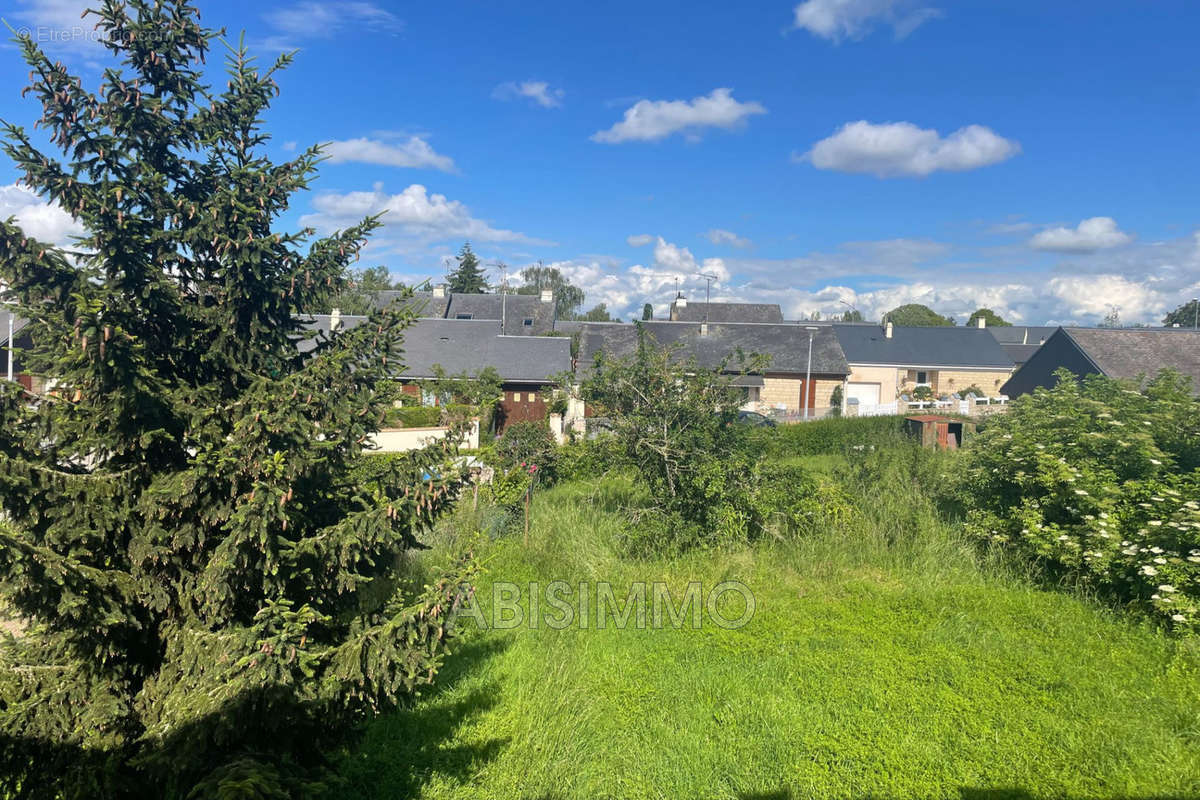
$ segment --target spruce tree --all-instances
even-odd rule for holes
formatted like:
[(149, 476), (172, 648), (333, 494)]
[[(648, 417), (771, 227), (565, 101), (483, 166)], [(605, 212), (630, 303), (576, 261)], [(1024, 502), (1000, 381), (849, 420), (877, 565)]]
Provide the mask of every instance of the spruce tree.
[(105, 70), (96, 94), (24, 36), (18, 38), (43, 114), (38, 122), (64, 154), (61, 161), (40, 151), (22, 127), (4, 124), (5, 149), (29, 186), (74, 215), (88, 232), (69, 252), (28, 237), (10, 221), (0, 224), (0, 281), (33, 327), (29, 370), (55, 379), (54, 391), (31, 397), (13, 383), (0, 388), (0, 608), (23, 629), (0, 643), (0, 795), (39, 797), (277, 797), (319, 788), (321, 756), (357, 720), (387, 708), (434, 675), (443, 656), (450, 616), (473, 567), (466, 557), (423, 591), (400, 594), (402, 555), (453, 501), (462, 479), (445, 447), (393, 462), (388, 479), (362, 484), (363, 447), (383, 416), (382, 382), (397, 364), (407, 314), (386, 309), (301, 356), (296, 341), (308, 336), (295, 312), (320, 307), (347, 288), (346, 270), (378, 223), (374, 218), (318, 241), (312, 231), (276, 232), (271, 225), (315, 173), (319, 147), (279, 165), (266, 159), (260, 118), (279, 89), (274, 76), (290, 56), (261, 71), (241, 46), (229, 49), (227, 86), (218, 92), (202, 84), (201, 67), (218, 33), (201, 27), (196, 9), (183, 0), (105, 0), (96, 25), (119, 65)]
[(484, 293), (487, 288), (486, 276), (481, 268), (478, 258), (474, 253), (469, 242), (465, 242), (459, 252), (457, 259), (457, 268), (446, 276), (450, 292), (463, 293)]

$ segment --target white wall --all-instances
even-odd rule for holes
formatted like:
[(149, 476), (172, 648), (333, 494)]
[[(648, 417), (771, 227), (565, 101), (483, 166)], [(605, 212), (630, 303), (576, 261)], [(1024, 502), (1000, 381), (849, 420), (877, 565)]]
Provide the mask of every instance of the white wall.
[[(383, 429), (367, 440), (367, 448), (375, 448), (375, 452), (401, 452), (420, 449), (431, 443), (446, 438), (449, 429), (444, 427), (423, 427), (413, 428)], [(479, 420), (473, 420), (468, 434), (458, 446), (470, 449), (479, 448)]]

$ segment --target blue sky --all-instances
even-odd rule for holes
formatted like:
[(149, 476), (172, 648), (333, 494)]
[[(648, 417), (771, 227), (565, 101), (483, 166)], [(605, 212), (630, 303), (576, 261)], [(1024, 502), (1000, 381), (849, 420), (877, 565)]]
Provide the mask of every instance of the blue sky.
[[(1023, 323), (1096, 322), (1115, 305), (1124, 321), (1151, 321), (1200, 292), (1200, 160), (1200, 62), (1194, 55), (1200, 5), (1190, 0), (1095, 2), (816, 0), (753, 3), (645, 2), (234, 3), (201, 1), (204, 22), (242, 31), (265, 61), (284, 48), (300, 51), (268, 120), (276, 158), (315, 141), (332, 142), (330, 162), (288, 222), (332, 230), (372, 211), (389, 209), (368, 259), (410, 280), (441, 275), (444, 261), (468, 237), (487, 263), (504, 261), (513, 272), (539, 259), (562, 269), (596, 301), (628, 316), (648, 300), (663, 308), (679, 283), (691, 297), (704, 290), (698, 271), (718, 276), (716, 298), (780, 302), (789, 317), (856, 307), (871, 315), (911, 300), (963, 318), (981, 304)], [(0, 15), (30, 31), (95, 85), (101, 49), (72, 32), (84, 3), (67, 0), (0, 0)], [(61, 236), (71, 220), (22, 190), (8, 164), (0, 166), (0, 211)], [(37, 110), (18, 98), (27, 73), (12, 47), (0, 51), (0, 117), (29, 124)]]

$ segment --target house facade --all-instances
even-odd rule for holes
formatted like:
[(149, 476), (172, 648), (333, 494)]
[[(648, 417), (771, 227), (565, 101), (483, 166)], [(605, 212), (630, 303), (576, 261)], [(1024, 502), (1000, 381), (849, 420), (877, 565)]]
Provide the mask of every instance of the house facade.
[(986, 329), (960, 327), (904, 327), (866, 323), (833, 323), (832, 327), (841, 345), (850, 368), (845, 395), (864, 407), (891, 404), (904, 395), (910, 396), (920, 387), (927, 387), (936, 398), (976, 387), (986, 396), (998, 395), (1014, 369), (1014, 362)]
[[(701, 323), (661, 321), (648, 321), (633, 325), (585, 323), (581, 325), (577, 374), (586, 373), (600, 351), (619, 358), (636, 353), (639, 326), (661, 346), (677, 347), (680, 359), (694, 358), (701, 367), (714, 368), (741, 352), (747, 356), (764, 355), (770, 360), (760, 372), (742, 375), (733, 361), (729, 366), (735, 385), (742, 387), (745, 398), (744, 409), (764, 412), (777, 412), (788, 415), (801, 414), (806, 410), (815, 416), (828, 412), (837, 388), (843, 386), (849, 370), (837, 338), (829, 326), (814, 326), (812, 331), (802, 325), (761, 323)], [(811, 368), (809, 361), (810, 335), (812, 350)]]
[[(570, 338), (562, 336), (515, 336), (503, 334), (497, 320), (418, 319), (404, 331), (401, 362), (393, 378), (403, 384), (403, 392), (428, 405), (438, 405), (437, 392), (422, 392), (422, 386), (427, 387), (441, 375), (452, 377), (477, 375), (490, 368), (499, 376), (503, 393), (497, 418), (498, 432), (514, 422), (545, 419), (560, 377), (571, 371)], [(361, 325), (368, 317), (332, 314), (308, 316), (305, 326), (326, 336)], [(316, 343), (312, 339), (301, 341), (301, 351), (311, 350)]]
[(27, 369), (25, 354), (33, 348), (31, 332), (28, 321), (7, 311), (0, 311), (0, 379), (13, 380), (23, 386), (26, 390), (35, 394), (42, 394), (46, 390), (47, 382), (43, 377), (31, 374)]

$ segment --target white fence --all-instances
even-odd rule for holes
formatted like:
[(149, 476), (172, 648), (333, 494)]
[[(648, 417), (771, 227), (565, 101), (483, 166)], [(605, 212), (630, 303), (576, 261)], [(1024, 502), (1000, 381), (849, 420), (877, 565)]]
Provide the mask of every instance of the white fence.
[(953, 398), (941, 400), (935, 399), (920, 401), (912, 400), (870, 405), (855, 404), (851, 402), (847, 404), (847, 416), (885, 416), (918, 412), (947, 413), (955, 413), (967, 416), (973, 416), (1006, 411), (1010, 398), (1002, 395), (996, 397), (963, 399)]
[(848, 415), (856, 415), (862, 417), (885, 416), (897, 415), (899, 412), (899, 406), (898, 402), (880, 404), (857, 404), (857, 414), (850, 410), (854, 404), (847, 404)]

